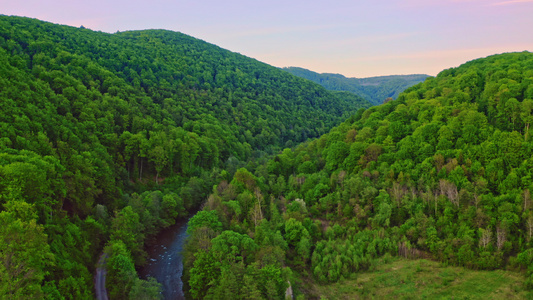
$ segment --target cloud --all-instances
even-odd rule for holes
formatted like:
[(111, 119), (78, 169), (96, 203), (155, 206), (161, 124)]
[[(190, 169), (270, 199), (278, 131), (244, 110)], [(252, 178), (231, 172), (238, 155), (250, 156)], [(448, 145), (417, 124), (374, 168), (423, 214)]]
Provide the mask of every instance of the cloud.
[(312, 33), (317, 31), (334, 29), (340, 26), (336, 25), (325, 25), (303, 26), (272, 26), (262, 27), (248, 28), (243, 30), (239, 30), (242, 26), (234, 26), (231, 28), (227, 28), (232, 31), (223, 34), (223, 37), (227, 39), (234, 39), (254, 37), (265, 36), (273, 36), (285, 34)]
[(510, 5), (522, 3), (533, 3), (533, 0), (509, 0), (511, 1), (507, 1), (497, 2), (490, 5), (492, 6), (499, 6)]
[(373, 60), (377, 61), (382, 60), (395, 60), (400, 59), (404, 60), (415, 59), (432, 59), (436, 60), (448, 58), (456, 58), (463, 59), (469, 57), (472, 59), (483, 57), (499, 53), (512, 52), (519, 52), (533, 49), (533, 44), (519, 44), (515, 45), (511, 45), (494, 47), (470, 48), (466, 48), (445, 50), (422, 51), (399, 54), (380, 55), (370, 56), (357, 58), (357, 60)]

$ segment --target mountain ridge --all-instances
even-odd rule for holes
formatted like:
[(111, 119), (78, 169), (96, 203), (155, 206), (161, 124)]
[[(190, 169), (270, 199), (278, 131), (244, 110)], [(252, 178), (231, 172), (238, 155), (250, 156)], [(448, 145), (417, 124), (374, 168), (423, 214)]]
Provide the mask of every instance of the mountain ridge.
[(363, 78), (347, 77), (341, 74), (329, 73), (319, 73), (298, 67), (286, 67), (281, 69), (295, 75), (310, 80), (323, 86), (329, 90), (339, 90), (352, 92), (363, 97), (375, 105), (381, 104), (388, 98), (396, 99), (399, 94), (408, 87), (421, 82), (431, 76), (423, 74), (393, 75), (378, 76)]

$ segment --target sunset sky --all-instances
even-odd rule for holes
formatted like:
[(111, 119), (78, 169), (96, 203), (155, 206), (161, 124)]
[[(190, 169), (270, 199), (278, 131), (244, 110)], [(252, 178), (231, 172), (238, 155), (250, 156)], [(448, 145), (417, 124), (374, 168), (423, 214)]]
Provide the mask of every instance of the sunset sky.
[(433, 76), (444, 69), (457, 66), (469, 60), (498, 53), (529, 50), (533, 52), (533, 0), (405, 0), (360, 1), (356, 0), (305, 1), (211, 0), (94, 0), (90, 1), (68, 0), (0, 0), (0, 14), (25, 16), (55, 23), (76, 26), (82, 25), (93, 30), (108, 32), (157, 28), (181, 32), (278, 67), (297, 66), (318, 72), (339, 73), (349, 77), (363, 77), (396, 74), (426, 73)]

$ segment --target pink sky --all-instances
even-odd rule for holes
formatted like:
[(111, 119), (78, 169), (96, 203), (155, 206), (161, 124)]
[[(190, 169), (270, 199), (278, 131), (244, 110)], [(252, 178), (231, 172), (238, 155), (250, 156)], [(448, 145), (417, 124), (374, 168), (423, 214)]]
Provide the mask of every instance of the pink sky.
[(181, 32), (278, 67), (297, 66), (320, 72), (339, 73), (349, 77), (363, 77), (394, 74), (424, 73), (434, 75), (444, 69), (457, 66), (469, 60), (502, 52), (533, 51), (533, 0), (384, 0), (380, 1), (340, 0), (323, 1), (237, 0), (218, 1), (206, 0), (152, 0), (148, 1), (130, 0), (96, 0), (90, 1), (68, 0), (0, 0), (0, 14), (25, 16), (55, 23), (77, 26), (83, 25), (94, 30), (108, 32), (156, 28), (168, 29)]

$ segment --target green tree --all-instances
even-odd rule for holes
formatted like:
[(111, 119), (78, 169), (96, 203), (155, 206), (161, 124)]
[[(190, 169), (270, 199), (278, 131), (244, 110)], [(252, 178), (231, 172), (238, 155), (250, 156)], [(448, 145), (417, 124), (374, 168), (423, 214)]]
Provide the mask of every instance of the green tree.
[(147, 280), (135, 279), (133, 285), (129, 294), (129, 299), (150, 300), (156, 300), (162, 298), (161, 291), (161, 284), (156, 281), (152, 276)]
[[(106, 284), (110, 297), (118, 299), (128, 299), (128, 296), (132, 288), (138, 279), (135, 270), (135, 265), (127, 246), (120, 240), (112, 240), (107, 247), (107, 252), (109, 252), (109, 257), (107, 261), (107, 267), (108, 275), (106, 279)], [(135, 289), (138, 290), (140, 286)]]
[(111, 230), (112, 228), (111, 239), (113, 240), (122, 241), (127, 249), (133, 254), (134, 260), (137, 264), (142, 264), (145, 254), (143, 248), (144, 231), (144, 226), (140, 223), (140, 219), (138, 214), (134, 212), (131, 206), (127, 206), (119, 212), (117, 212), (115, 217), (112, 221)]
[(525, 99), (522, 103), (520, 112), (520, 116), (525, 125), (524, 134), (525, 140), (527, 141), (529, 137), (529, 127), (533, 120), (533, 100), (531, 99)]
[(0, 213), (0, 298), (13, 299), (40, 298), (44, 296), (41, 285), (45, 277), (48, 273), (47, 269), (54, 265), (54, 256), (51, 252), (43, 226), (36, 223), (37, 216), (32, 205), (21, 201), (11, 201), (5, 204), (6, 210)]

